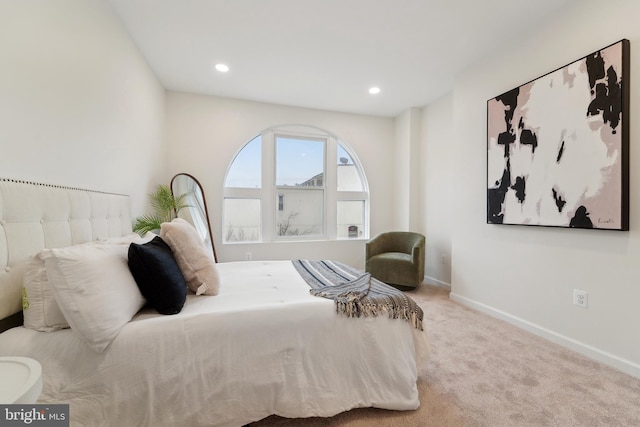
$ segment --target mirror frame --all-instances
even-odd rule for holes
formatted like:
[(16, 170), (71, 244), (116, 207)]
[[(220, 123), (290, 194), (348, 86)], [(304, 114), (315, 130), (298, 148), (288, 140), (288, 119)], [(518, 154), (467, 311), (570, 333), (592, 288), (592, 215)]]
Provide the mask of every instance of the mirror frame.
[(217, 263), (218, 261), (211, 227), (210, 222), (209, 215), (206, 198), (204, 192), (203, 188), (199, 180), (192, 175), (191, 174), (182, 172), (174, 175), (170, 182), (170, 188), (173, 195), (173, 183), (176, 178), (182, 175), (186, 176), (194, 180), (198, 186), (202, 194), (202, 198), (203, 200), (207, 226), (213, 252), (214, 261)]

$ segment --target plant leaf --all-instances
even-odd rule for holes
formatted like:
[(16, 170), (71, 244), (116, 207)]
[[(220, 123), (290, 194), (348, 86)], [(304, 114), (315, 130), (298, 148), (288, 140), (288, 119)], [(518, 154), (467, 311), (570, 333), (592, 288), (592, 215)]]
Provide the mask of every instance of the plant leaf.
[(159, 230), (161, 225), (164, 220), (158, 216), (153, 214), (146, 214), (148, 215), (143, 215), (137, 218), (132, 230), (142, 236), (148, 232), (152, 231)]
[(149, 194), (151, 201), (151, 205), (154, 209), (156, 216), (162, 219), (162, 222), (169, 222), (172, 218), (172, 213), (175, 207), (175, 200), (169, 186), (165, 185), (159, 185), (155, 192)]

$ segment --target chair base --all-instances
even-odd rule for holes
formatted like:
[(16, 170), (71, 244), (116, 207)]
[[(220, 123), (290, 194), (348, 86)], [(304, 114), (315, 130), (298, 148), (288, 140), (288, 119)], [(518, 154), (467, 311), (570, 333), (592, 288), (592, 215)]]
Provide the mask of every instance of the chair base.
[(397, 285), (394, 283), (390, 283), (382, 282), (397, 289), (405, 292), (408, 291), (413, 291), (417, 289), (418, 288), (417, 286), (413, 286)]
[(390, 283), (386, 283), (386, 284), (402, 291), (411, 291), (417, 289), (417, 286), (409, 286), (394, 284)]

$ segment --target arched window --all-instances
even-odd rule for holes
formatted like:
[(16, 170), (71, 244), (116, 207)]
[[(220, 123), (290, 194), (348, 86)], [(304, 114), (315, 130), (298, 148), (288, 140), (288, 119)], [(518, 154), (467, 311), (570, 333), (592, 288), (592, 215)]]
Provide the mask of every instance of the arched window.
[(367, 181), (357, 157), (345, 143), (329, 133), (307, 126), (284, 126), (266, 130), (243, 146), (229, 165), (225, 179), (223, 221), (223, 239), (224, 243), (311, 239), (324, 239), (328, 240), (362, 238), (368, 238), (369, 198)]

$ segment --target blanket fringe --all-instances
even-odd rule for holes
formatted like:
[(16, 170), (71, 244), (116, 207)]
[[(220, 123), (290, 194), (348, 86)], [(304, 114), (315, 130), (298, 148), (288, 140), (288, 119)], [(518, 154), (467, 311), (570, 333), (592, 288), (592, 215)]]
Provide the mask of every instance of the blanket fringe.
[(423, 316), (417, 312), (408, 307), (404, 307), (400, 309), (394, 309), (391, 304), (382, 304), (364, 303), (360, 300), (347, 301), (336, 298), (336, 313), (350, 317), (377, 317), (382, 311), (386, 311), (389, 318), (395, 319), (399, 318), (408, 322), (416, 329), (423, 330)]

